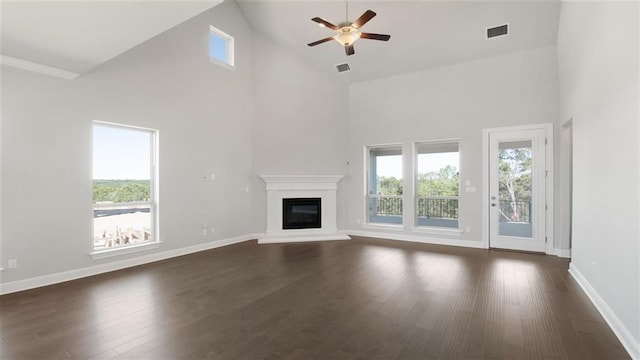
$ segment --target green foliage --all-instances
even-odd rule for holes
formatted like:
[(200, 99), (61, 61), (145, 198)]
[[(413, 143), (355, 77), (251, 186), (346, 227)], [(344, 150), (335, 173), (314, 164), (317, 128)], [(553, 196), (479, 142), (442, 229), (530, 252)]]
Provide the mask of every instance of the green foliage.
[[(459, 196), (459, 175), (456, 166), (448, 165), (438, 171), (418, 174), (417, 185), (417, 196)], [(402, 195), (403, 191), (402, 180), (394, 177), (386, 177), (382, 176), (377, 179), (378, 184), (377, 195)]]
[(150, 180), (93, 180), (93, 202), (125, 202), (146, 201), (150, 200)]
[(527, 148), (519, 148), (515, 149), (503, 149), (499, 151), (499, 191), (501, 200), (520, 201), (529, 201), (531, 198), (531, 164), (532, 166), (531, 150)]
[(378, 176), (378, 184), (377, 195), (402, 195), (403, 191), (402, 180), (394, 177), (390, 177)]
[(456, 167), (451, 165), (448, 165), (436, 172), (436, 171), (425, 173), (419, 173), (417, 180), (417, 195), (422, 197), (429, 196), (459, 196), (459, 174)]

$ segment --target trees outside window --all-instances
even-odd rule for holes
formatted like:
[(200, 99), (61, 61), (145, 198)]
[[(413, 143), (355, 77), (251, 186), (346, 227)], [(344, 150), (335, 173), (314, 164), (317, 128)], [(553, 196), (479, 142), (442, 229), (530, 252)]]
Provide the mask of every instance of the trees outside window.
[(498, 154), (499, 160), (499, 175), (500, 221), (505, 222), (526, 223), (530, 223), (532, 186), (531, 170), (532, 162), (532, 158), (531, 147), (524, 144), (521, 146), (516, 146), (506, 147), (500, 149)]
[(156, 200), (154, 194), (155, 188), (156, 143), (157, 131), (126, 126), (95, 122), (93, 126), (93, 225), (94, 231), (93, 242), (94, 250), (98, 251), (156, 241), (157, 237), (154, 230), (156, 221)]
[(458, 228), (459, 210), (459, 147), (458, 142), (432, 142), (416, 144), (416, 154), (417, 158), (415, 171), (416, 181), (415, 197), (416, 219), (416, 226)]
[(367, 223), (394, 224), (402, 224), (403, 208), (402, 198), (403, 192), (403, 179), (402, 175), (403, 167), (403, 162), (402, 149), (399, 145), (395, 147), (370, 148), (368, 152), (369, 161), (368, 180), (367, 213)]

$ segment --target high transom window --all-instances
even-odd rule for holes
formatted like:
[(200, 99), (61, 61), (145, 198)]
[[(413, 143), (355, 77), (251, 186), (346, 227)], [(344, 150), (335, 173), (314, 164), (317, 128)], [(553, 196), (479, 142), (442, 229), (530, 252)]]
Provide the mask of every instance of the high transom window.
[(210, 26), (209, 45), (209, 57), (211, 61), (232, 69), (234, 68), (234, 38), (214, 26)]

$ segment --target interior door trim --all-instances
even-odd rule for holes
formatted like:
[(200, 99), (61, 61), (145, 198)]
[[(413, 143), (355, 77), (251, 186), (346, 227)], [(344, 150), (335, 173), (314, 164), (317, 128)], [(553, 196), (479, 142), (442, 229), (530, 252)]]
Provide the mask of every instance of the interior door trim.
[(554, 167), (553, 158), (554, 150), (553, 123), (544, 123), (542, 124), (537, 124), (518, 126), (483, 129), (482, 152), (482, 167), (483, 171), (482, 188), (482, 244), (484, 248), (489, 248), (489, 221), (489, 205), (490, 167), (489, 163), (490, 153), (489, 149), (490, 145), (490, 133), (505, 132), (544, 129), (547, 141), (545, 155), (547, 175), (545, 180), (546, 192), (545, 201), (547, 205), (545, 235), (546, 239), (545, 254), (554, 254), (554, 187)]

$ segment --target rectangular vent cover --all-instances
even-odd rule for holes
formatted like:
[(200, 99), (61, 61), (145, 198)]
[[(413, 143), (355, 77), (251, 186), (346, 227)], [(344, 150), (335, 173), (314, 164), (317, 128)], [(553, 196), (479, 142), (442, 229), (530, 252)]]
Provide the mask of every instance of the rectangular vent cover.
[(342, 63), (344, 64), (340, 64), (336, 65), (336, 68), (339, 74), (340, 73), (347, 72), (351, 71), (350, 67), (348, 63)]
[(498, 26), (490, 28), (487, 29), (487, 39), (500, 36), (508, 35), (508, 23), (504, 25)]

